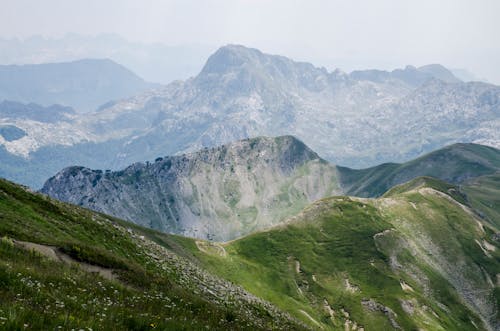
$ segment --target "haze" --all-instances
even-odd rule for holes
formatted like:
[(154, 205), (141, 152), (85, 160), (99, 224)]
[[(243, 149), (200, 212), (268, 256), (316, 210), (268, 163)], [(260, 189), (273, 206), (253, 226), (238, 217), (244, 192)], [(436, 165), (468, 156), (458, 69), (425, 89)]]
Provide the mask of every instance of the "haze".
[(400, 1), (396, 0), (370, 1), (261, 1), (257, 0), (155, 1), (114, 0), (110, 1), (85, 0), (65, 1), (61, 0), (29, 1), (25, 0), (7, 1), (3, 0), (0, 15), (0, 38), (27, 38), (34, 35), (42, 35), (49, 38), (58, 38), (70, 33), (86, 35), (96, 35), (107, 33), (117, 34), (128, 40), (146, 43), (160, 43), (168, 45), (201, 45), (213, 49), (225, 44), (234, 43), (258, 48), (265, 52), (279, 54), (332, 69), (339, 68), (346, 71), (371, 68), (392, 69), (410, 64), (417, 66), (432, 63), (440, 63), (450, 68), (467, 69), (478, 77), (500, 85), (500, 45), (498, 41), (500, 2), (492, 0), (478, 1), (451, 0), (443, 1)]

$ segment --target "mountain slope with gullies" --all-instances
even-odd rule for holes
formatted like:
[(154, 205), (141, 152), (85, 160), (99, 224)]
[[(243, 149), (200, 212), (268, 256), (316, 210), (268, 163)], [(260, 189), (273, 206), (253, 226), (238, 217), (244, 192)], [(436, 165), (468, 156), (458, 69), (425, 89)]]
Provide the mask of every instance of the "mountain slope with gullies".
[(35, 194), (18, 185), (0, 179), (0, 329), (5, 330), (135, 330), (268, 330), (272, 329), (289, 330), (305, 330), (310, 328), (269, 303), (247, 292), (240, 287), (210, 273), (189, 258), (190, 253), (178, 244), (186, 239), (160, 233), (98, 213), (54, 200), (40, 194)]
[(189, 154), (159, 158), (152, 162), (134, 164), (121, 171), (112, 172), (76, 167), (66, 168), (47, 181), (41, 191), (57, 199), (83, 206), (135, 222), (141, 225), (167, 232), (220, 241), (226, 241), (278, 223), (301, 209), (314, 200), (339, 193), (336, 168), (325, 161), (300, 141), (290, 135), (276, 138), (261, 137), (234, 142), (230, 144)]
[(190, 249), (203, 266), (255, 294), (275, 304), (318, 330), (498, 330), (500, 318), (500, 234), (467, 206), (460, 195), (454, 193), (453, 186), (432, 178), (417, 178), (376, 199), (367, 199), (348, 197), (330, 197), (315, 202), (281, 225), (226, 243), (217, 243), (201, 241), (184, 242), (186, 249)]
[[(227, 45), (216, 51), (208, 60), (197, 76), (148, 91), (129, 98), (108, 103), (97, 112), (75, 116), (69, 121), (62, 121), (49, 125), (31, 120), (7, 118), (0, 119), (1, 125), (17, 127), (25, 132), (25, 137), (0, 144), (0, 157), (7, 161), (0, 165), (0, 175), (26, 184), (38, 189), (43, 185), (44, 180), (62, 168), (76, 163), (91, 168), (120, 169), (132, 163), (154, 158), (159, 155), (175, 155), (229, 143), (236, 140), (260, 136), (293, 135), (303, 141), (328, 161), (348, 167), (363, 168), (386, 162), (403, 162), (447, 145), (460, 142), (474, 142), (491, 146), (500, 146), (500, 87), (480, 82), (461, 82), (447, 69), (439, 65), (431, 65), (417, 68), (411, 66), (389, 72), (377, 70), (357, 71), (349, 74), (336, 70), (331, 72), (308, 63), (297, 62), (283, 56), (266, 54), (258, 50), (237, 45)], [(71, 130), (79, 134), (75, 135), (68, 134)], [(27, 144), (33, 141), (41, 141), (36, 144)]]

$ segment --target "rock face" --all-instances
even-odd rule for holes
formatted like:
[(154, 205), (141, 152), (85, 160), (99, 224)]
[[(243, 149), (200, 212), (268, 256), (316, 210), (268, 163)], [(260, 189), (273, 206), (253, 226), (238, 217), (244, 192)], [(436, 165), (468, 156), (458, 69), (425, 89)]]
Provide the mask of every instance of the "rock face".
[(227, 145), (184, 155), (159, 158), (153, 163), (136, 163), (121, 171), (113, 172), (77, 167), (66, 168), (45, 183), (42, 192), (61, 200), (81, 205), (138, 223), (152, 228), (193, 237), (225, 241), (280, 222), (312, 201), (339, 193), (336, 168), (325, 161), (301, 142), (290, 136), (274, 138), (258, 138), (243, 140)]
[(104, 106), (99, 112), (76, 116), (70, 121), (62, 121), (49, 125), (31, 120), (0, 119), (0, 124), (16, 126), (26, 133), (26, 138), (0, 145), (0, 157), (7, 161), (0, 166), (0, 175), (39, 188), (47, 178), (62, 168), (76, 163), (87, 167), (119, 169), (132, 163), (154, 158), (159, 155), (172, 155), (195, 151), (205, 147), (212, 147), (249, 137), (287, 135), (296, 136), (327, 160), (347, 167), (362, 168), (386, 162), (403, 162), (449, 144), (460, 142), (472, 142), (500, 147), (500, 87), (489, 84), (477, 82), (462, 83), (446, 69), (438, 64), (416, 68), (410, 66), (390, 72), (373, 70), (359, 71), (347, 74), (338, 70), (331, 72), (307, 63), (295, 62), (285, 57), (265, 54), (258, 50), (230, 44), (215, 52), (197, 76), (187, 80), (174, 82), (164, 87)]

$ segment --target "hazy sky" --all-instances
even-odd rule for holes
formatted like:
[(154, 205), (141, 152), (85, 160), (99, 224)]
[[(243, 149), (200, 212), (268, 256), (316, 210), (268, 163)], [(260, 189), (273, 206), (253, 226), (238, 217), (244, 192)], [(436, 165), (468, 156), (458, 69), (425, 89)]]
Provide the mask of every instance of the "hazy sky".
[(59, 37), (71, 32), (94, 35), (102, 33), (116, 33), (132, 41), (159, 42), (167, 44), (193, 44), (220, 45), (236, 43), (258, 48), (266, 52), (285, 55), (300, 60), (306, 60), (330, 68), (339, 67), (347, 71), (358, 68), (379, 68), (390, 69), (408, 64), (419, 65), (431, 63), (441, 63), (452, 68), (467, 68), (478, 76), (500, 85), (500, 0), (385, 0), (305, 1), (281, 0), (277, 1), (245, 0), (181, 0), (177, 1), (131, 0), (1, 0), (0, 25), (0, 37), (26, 37), (36, 34), (52, 37)]

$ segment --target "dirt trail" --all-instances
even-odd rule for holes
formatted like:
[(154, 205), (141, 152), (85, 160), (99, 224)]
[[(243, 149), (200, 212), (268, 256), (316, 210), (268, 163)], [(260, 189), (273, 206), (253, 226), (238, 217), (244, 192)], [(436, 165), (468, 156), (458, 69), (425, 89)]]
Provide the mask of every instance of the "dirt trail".
[(68, 264), (76, 264), (82, 269), (87, 272), (94, 273), (98, 273), (102, 277), (109, 280), (117, 280), (117, 276), (113, 274), (113, 270), (111, 269), (78, 261), (74, 259), (68, 255), (60, 251), (57, 247), (53, 246), (39, 244), (35, 243), (16, 240), (13, 240), (13, 243), (17, 246), (25, 249), (30, 251), (34, 251), (54, 261), (58, 262), (62, 262)]
[(299, 309), (300, 312), (308, 318), (316, 325), (321, 329), (324, 329), (324, 327), (317, 321), (312, 317), (305, 311), (301, 309)]

